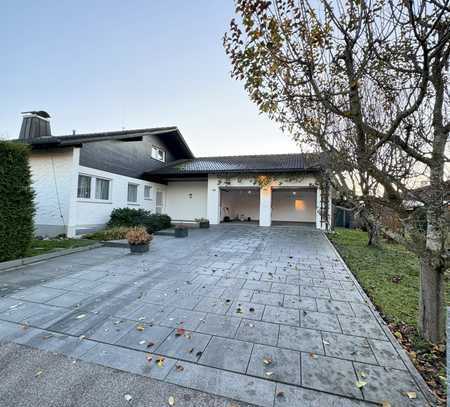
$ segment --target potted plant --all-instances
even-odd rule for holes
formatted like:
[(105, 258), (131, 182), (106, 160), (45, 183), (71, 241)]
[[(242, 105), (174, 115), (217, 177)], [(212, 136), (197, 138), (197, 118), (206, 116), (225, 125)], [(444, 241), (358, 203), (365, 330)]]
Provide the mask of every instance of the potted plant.
[(195, 219), (198, 224), (199, 224), (199, 228), (209, 228), (210, 224), (208, 219), (202, 218), (198, 218), (200, 219)]
[(126, 237), (132, 254), (137, 254), (147, 252), (149, 249), (149, 242), (153, 239), (153, 235), (150, 235), (144, 227), (133, 227), (127, 232)]
[(179, 224), (175, 226), (175, 236), (176, 238), (180, 238), (187, 237), (188, 235), (188, 229), (185, 225), (181, 224)]

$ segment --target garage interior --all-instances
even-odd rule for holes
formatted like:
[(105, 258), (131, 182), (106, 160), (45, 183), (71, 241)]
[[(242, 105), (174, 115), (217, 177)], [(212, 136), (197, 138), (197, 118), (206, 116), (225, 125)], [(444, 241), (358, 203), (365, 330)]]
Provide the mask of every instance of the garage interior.
[(272, 188), (272, 225), (281, 224), (292, 223), (315, 227), (316, 217), (316, 188)]
[(231, 188), (221, 188), (220, 193), (220, 199), (221, 203), (220, 207), (221, 211), (221, 222), (227, 221), (238, 222), (259, 222), (260, 202), (260, 193), (259, 188), (253, 188), (249, 187), (243, 188), (238, 188), (235, 187)]

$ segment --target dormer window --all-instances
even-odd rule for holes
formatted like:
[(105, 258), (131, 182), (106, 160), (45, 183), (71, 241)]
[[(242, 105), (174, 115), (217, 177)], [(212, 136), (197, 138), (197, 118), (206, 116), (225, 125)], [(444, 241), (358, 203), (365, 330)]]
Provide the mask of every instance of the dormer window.
[(152, 158), (153, 158), (162, 162), (165, 162), (166, 160), (166, 156), (165, 151), (158, 147), (154, 146), (152, 146)]

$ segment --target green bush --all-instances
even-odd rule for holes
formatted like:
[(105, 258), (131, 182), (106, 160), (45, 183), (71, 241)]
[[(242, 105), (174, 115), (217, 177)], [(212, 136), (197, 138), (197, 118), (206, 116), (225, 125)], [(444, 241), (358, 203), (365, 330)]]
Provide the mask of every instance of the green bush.
[(34, 233), (33, 220), (34, 210), (34, 194), (31, 184), (31, 174), (28, 160), (29, 154), (29, 147), (23, 144), (4, 141), (0, 141), (0, 195), (1, 199), (0, 204), (0, 261), (12, 260), (17, 258), (24, 257), (29, 249)]
[(145, 226), (148, 232), (151, 233), (170, 227), (171, 223), (171, 219), (168, 215), (160, 214), (153, 214), (149, 211), (143, 209), (125, 208), (117, 208), (112, 211), (110, 219), (108, 223), (108, 227), (115, 227), (124, 226), (128, 227)]
[(85, 235), (84, 238), (95, 240), (105, 241), (114, 240), (121, 240), (126, 238), (126, 235), (130, 228), (128, 227), (114, 227), (102, 230), (101, 230)]

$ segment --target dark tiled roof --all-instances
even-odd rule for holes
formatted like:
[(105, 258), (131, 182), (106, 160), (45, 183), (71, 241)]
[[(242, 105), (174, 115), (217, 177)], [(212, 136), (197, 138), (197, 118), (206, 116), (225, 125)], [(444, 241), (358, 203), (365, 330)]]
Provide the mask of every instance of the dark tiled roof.
[(205, 157), (201, 157), (187, 160), (178, 160), (156, 170), (146, 172), (148, 175), (169, 176), (196, 174), (262, 172), (266, 171), (273, 172), (319, 171), (322, 163), (322, 158), (319, 154), (305, 153), (302, 154), (253, 155), (239, 156)]

